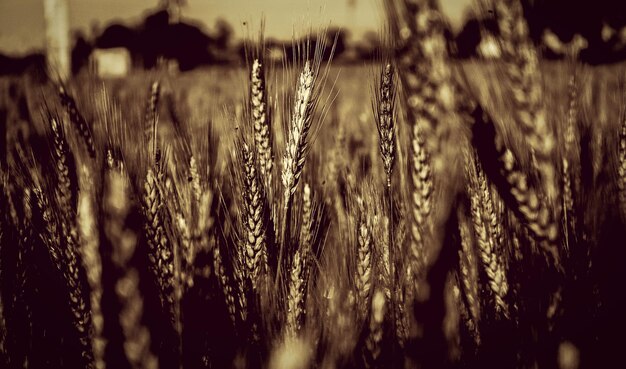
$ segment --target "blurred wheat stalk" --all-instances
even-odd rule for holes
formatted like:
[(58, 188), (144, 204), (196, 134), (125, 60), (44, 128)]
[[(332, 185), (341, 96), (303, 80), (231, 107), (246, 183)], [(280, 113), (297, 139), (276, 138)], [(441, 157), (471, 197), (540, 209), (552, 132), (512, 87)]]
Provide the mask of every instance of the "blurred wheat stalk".
[[(588, 333), (570, 325), (587, 318), (603, 324), (616, 304), (608, 282), (598, 276), (596, 262), (606, 267), (613, 250), (604, 246), (622, 235), (626, 218), (626, 117), (622, 100), (613, 125), (595, 125), (586, 85), (587, 68), (571, 63), (559, 100), (548, 101), (542, 82), (542, 62), (530, 39), (520, 3), (514, 0), (495, 3), (503, 58), (491, 66), (503, 81), (477, 81), (469, 66), (456, 64), (445, 36), (447, 26), (434, 0), (396, 0), (385, 3), (390, 28), (384, 33), (388, 44), (371, 74), (371, 112), (362, 116), (336, 113), (343, 95), (336, 90), (330, 68), (334, 44), (322, 31), (295, 45), (293, 58), (280, 70), (267, 60), (262, 36), (248, 45), (248, 91), (233, 113), (203, 115), (176, 97), (167, 78), (153, 82), (145, 95), (120, 106), (102, 86), (57, 86), (58, 99), (47, 86), (43, 102), (32, 98), (31, 107), (40, 106), (40, 119), (31, 118), (6, 147), (0, 171), (0, 286), (0, 358), (3, 367), (182, 367), (323, 368), (346, 367), (552, 367), (583, 350), (595, 360), (602, 350), (580, 337)], [(598, 339), (607, 340), (607, 332), (597, 328)], [(509, 96), (505, 109), (496, 104)], [(555, 111), (562, 102), (565, 115)]]

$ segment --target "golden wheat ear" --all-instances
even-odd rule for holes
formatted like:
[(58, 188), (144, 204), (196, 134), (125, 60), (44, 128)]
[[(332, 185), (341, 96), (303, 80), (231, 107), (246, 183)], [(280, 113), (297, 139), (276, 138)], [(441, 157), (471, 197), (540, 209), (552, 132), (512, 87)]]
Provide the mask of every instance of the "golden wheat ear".
[(170, 240), (166, 233), (165, 226), (165, 217), (163, 193), (163, 184), (159, 181), (158, 176), (152, 169), (148, 169), (143, 184), (143, 189), (141, 195), (141, 200), (144, 217), (144, 227), (145, 237), (149, 252), (148, 257), (150, 270), (155, 278), (159, 291), (159, 296), (162, 308), (169, 314), (173, 324), (175, 323), (174, 306), (175, 308), (174, 277), (174, 254)]
[(507, 271), (502, 252), (501, 239), (497, 233), (498, 222), (495, 213), (489, 185), (481, 166), (474, 153), (471, 158), (465, 159), (470, 163), (466, 164), (469, 179), (467, 187), (467, 192), (470, 199), (470, 212), (479, 259), (487, 278), (487, 284), (491, 292), (489, 299), (493, 302), (496, 319), (509, 318)]
[(558, 243), (559, 233), (559, 227), (546, 203), (541, 197), (542, 193), (531, 183), (528, 177), (521, 168), (512, 152), (506, 148), (502, 139), (497, 133), (494, 123), (489, 115), (477, 103), (473, 116), (474, 120), (473, 131), (473, 145), (476, 149), (478, 158), (484, 169), (486, 175), (495, 185), (500, 195), (507, 205), (525, 225), (537, 240), (549, 262), (559, 269), (561, 269)]
[(534, 166), (540, 175), (542, 191), (548, 200), (553, 202), (557, 200), (559, 193), (556, 183), (556, 177), (555, 166), (553, 162), (555, 142), (554, 135), (547, 119), (547, 113), (543, 104), (541, 74), (539, 67), (539, 58), (529, 35), (529, 27), (524, 17), (522, 5), (520, 0), (495, 1), (495, 6), (500, 36), (500, 43), (507, 75), (510, 85), (514, 106), (514, 118), (530, 148)]
[(480, 339), (480, 335), (479, 326), (481, 315), (479, 296), (479, 278), (476, 248), (475, 241), (475, 237), (472, 231), (471, 213), (467, 214), (467, 207), (464, 202), (457, 209), (457, 215), (459, 219), (459, 232), (461, 247), (459, 251), (459, 270), (458, 274), (460, 281), (462, 295), (462, 299), (467, 307), (468, 312), (465, 323), (475, 342), (479, 345)]
[[(323, 69), (324, 55), (327, 51), (327, 41), (324, 30), (318, 34), (318, 40), (314, 43), (309, 39), (295, 45), (296, 53), (294, 63), (303, 63), (302, 69), (297, 77), (295, 95), (292, 105), (286, 108), (289, 118), (285, 128), (287, 132), (282, 164), (281, 178), (282, 186), (282, 209), (279, 209), (282, 224), (277, 234), (279, 242), (278, 262), (275, 280), (276, 285), (281, 277), (281, 270), (285, 267), (285, 250), (289, 245), (292, 206), (294, 195), (303, 172), (307, 155), (323, 121), (328, 106), (323, 106), (320, 117), (315, 116), (329, 74), (329, 64)], [(329, 61), (333, 57), (336, 42), (335, 38), (330, 49)], [(326, 102), (330, 104), (332, 92)]]
[(245, 274), (250, 281), (252, 288), (256, 291), (261, 278), (270, 273), (268, 261), (268, 240), (267, 229), (271, 226), (267, 221), (267, 206), (262, 183), (256, 165), (254, 153), (244, 141), (241, 145), (241, 150), (243, 193), (242, 194), (243, 205), (241, 217), (241, 230), (244, 250), (243, 251), (244, 258)]
[(253, 120), (255, 148), (256, 148), (256, 156), (262, 177), (268, 189), (272, 182), (273, 153), (272, 146), (272, 139), (271, 135), (272, 131), (271, 120), (267, 98), (268, 91), (266, 89), (266, 72), (263, 58), (258, 58), (253, 61), (250, 73), (250, 98), (251, 112)]
[(395, 158), (396, 131), (395, 100), (396, 95), (395, 72), (394, 66), (387, 61), (381, 69), (373, 104), (373, 109), (377, 128), (379, 135), (379, 144), (380, 152), (386, 177), (386, 183), (387, 187), (391, 187), (391, 179)]
[(133, 368), (158, 368), (158, 357), (152, 353), (150, 345), (151, 340), (150, 331), (142, 322), (144, 311), (144, 300), (140, 290), (139, 271), (132, 265), (131, 260), (136, 253), (138, 237), (136, 230), (129, 227), (128, 220), (131, 210), (128, 181), (121, 173), (110, 169), (105, 175), (105, 185), (102, 211), (103, 237), (110, 246), (111, 258), (114, 265), (122, 272), (115, 284), (115, 293), (121, 305), (119, 323), (122, 330), (124, 354)]
[(78, 131), (87, 149), (88, 154), (92, 159), (96, 157), (96, 150), (92, 133), (89, 125), (84, 117), (79, 110), (73, 97), (68, 92), (64, 86), (60, 86), (58, 90), (59, 95), (62, 104), (65, 108), (69, 116), (70, 121)]

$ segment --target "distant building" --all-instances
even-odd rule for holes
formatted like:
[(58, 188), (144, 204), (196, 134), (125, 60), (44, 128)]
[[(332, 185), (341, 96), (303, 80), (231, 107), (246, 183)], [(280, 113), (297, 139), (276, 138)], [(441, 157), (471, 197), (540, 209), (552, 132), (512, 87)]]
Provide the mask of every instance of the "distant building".
[(91, 64), (99, 78), (121, 78), (127, 76), (131, 67), (131, 57), (128, 49), (121, 47), (118, 48), (98, 49), (93, 50), (91, 57)]

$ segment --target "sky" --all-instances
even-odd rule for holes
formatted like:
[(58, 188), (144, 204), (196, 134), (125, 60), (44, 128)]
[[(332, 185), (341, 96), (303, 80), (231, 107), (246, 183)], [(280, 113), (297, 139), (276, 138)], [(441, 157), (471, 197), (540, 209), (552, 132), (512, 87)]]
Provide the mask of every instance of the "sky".
[[(258, 29), (261, 16), (265, 19), (266, 36), (282, 39), (290, 39), (293, 33), (301, 33), (310, 26), (330, 25), (344, 27), (350, 31), (354, 37), (359, 37), (366, 31), (375, 31), (380, 28), (382, 13), (381, 0), (187, 0), (182, 12), (183, 19), (192, 20), (209, 31), (217, 18), (223, 18), (232, 25), (236, 37), (244, 37), (248, 26), (252, 32)], [(0, 0), (0, 53), (19, 55), (35, 50), (42, 50), (45, 44), (44, 31), (43, 0)], [(80, 30), (89, 35), (94, 24), (103, 28), (112, 21), (132, 24), (139, 21), (143, 13), (159, 5), (159, 0), (68, 0), (70, 27), (74, 30)], [(440, 0), (442, 9), (453, 25), (460, 24), (466, 9), (471, 0)]]

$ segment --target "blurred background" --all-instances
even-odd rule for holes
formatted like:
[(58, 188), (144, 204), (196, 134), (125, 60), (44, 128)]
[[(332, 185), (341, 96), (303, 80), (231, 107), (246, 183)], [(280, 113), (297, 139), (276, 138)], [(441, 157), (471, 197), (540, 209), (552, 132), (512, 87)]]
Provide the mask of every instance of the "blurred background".
[[(270, 56), (279, 59), (289, 48), (294, 35), (302, 36), (308, 27), (329, 26), (328, 38), (337, 37), (336, 62), (351, 63), (372, 60), (380, 46), (380, 31), (384, 16), (382, 2), (374, 0), (339, 0), (333, 1), (293, 0), (0, 0), (0, 74), (19, 74), (46, 64), (46, 57), (57, 73), (64, 76), (93, 70), (103, 77), (123, 76), (136, 69), (149, 69), (162, 65), (173, 71), (185, 71), (204, 66), (239, 63), (244, 57), (243, 40), (249, 36), (256, 37), (261, 26), (261, 19), (265, 19), (265, 33)], [(612, 63), (626, 59), (626, 16), (619, 1), (609, 0), (524, 0), (533, 40), (542, 47), (544, 57), (553, 59), (565, 57), (573, 46), (580, 50), (581, 61), (593, 64)], [(471, 58), (476, 56), (497, 57), (499, 53), (495, 44), (497, 29), (491, 13), (475, 6), (475, 0), (440, 0), (440, 5), (450, 24), (450, 39), (456, 41), (457, 58)]]

